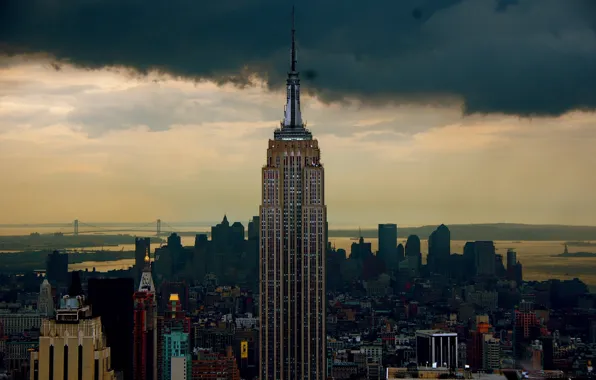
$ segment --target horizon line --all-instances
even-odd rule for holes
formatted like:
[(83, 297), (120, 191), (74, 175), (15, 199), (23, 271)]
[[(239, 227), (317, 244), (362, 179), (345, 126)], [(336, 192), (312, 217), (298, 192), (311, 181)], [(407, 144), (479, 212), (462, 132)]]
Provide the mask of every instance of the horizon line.
[[(429, 223), (417, 225), (403, 225), (393, 222), (386, 222), (384, 223), (378, 223), (371, 225), (361, 225), (349, 223), (329, 223), (330, 228), (349, 230), (353, 229), (376, 230), (379, 224), (396, 224), (398, 228), (420, 228), (444, 225), (448, 226), (486, 226), (507, 225), (530, 226), (553, 227), (575, 227), (596, 228), (596, 225), (574, 224), (552, 223), (529, 223), (507, 222), (481, 222), (459, 223)], [(74, 221), (65, 223), (57, 222), (38, 222), (16, 223), (0, 223), (0, 228), (37, 227), (67, 227), (73, 225)], [(209, 227), (219, 224), (222, 220), (216, 221), (184, 221), (168, 222), (161, 219), (161, 222), (167, 226), (184, 226)], [(126, 221), (122, 222), (106, 221), (82, 222), (82, 224), (93, 225), (122, 225), (147, 226), (157, 223), (157, 218), (153, 221), (149, 222), (142, 222)], [(251, 221), (250, 218), (247, 223)]]

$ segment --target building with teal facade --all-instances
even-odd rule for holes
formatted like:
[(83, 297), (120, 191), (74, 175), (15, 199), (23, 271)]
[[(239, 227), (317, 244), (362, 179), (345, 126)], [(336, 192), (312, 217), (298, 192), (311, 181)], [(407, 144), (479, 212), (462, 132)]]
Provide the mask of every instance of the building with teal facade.
[(175, 328), (163, 335), (163, 380), (191, 380), (191, 372), (192, 360), (189, 336), (189, 334), (182, 331), (182, 329)]

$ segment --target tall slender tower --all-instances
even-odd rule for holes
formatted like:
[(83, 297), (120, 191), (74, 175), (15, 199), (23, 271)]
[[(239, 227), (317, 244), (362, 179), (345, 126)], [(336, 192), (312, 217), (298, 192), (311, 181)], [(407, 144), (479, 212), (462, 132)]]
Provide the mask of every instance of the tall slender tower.
[(134, 319), (133, 342), (133, 376), (134, 380), (157, 380), (157, 312), (155, 292), (155, 288), (151, 273), (151, 265), (149, 255), (149, 250), (147, 249), (144, 260), (145, 264), (138, 290), (134, 295)]
[(274, 131), (274, 138), (269, 140), (266, 165), (262, 168), (262, 203), (260, 209), (260, 376), (261, 380), (320, 380), (326, 376), (326, 343), (325, 274), (326, 208), (324, 200), (324, 170), (320, 160), (320, 150), (317, 142), (302, 121), (300, 106), (300, 83), (296, 57), (294, 15), (292, 11), (292, 32), (291, 65), (287, 80), (287, 100), (284, 117), (279, 128)]

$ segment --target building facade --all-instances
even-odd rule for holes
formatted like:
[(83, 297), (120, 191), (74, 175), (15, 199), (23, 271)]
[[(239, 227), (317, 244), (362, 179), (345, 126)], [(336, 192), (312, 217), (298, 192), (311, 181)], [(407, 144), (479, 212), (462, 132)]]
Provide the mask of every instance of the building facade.
[(419, 367), (432, 368), (457, 368), (458, 346), (457, 333), (446, 332), (438, 330), (420, 330), (416, 332), (416, 343), (417, 363)]
[(192, 358), (190, 352), (190, 347), (189, 334), (184, 332), (181, 329), (175, 328), (173, 330), (165, 334), (163, 338), (164, 342), (163, 347), (163, 371), (162, 380), (185, 380), (191, 378), (191, 370)]
[(106, 344), (105, 337), (103, 333), (101, 319), (92, 316), (90, 307), (86, 303), (83, 295), (75, 297), (64, 296), (56, 313), (55, 319), (47, 319), (42, 322), (40, 333), (38, 350), (31, 352), (30, 361), (30, 380), (60, 379), (71, 380), (114, 380), (114, 372), (111, 368), (110, 348)]
[(41, 316), (52, 317), (54, 313), (54, 300), (52, 294), (52, 288), (46, 277), (40, 286), (40, 290), (39, 295), (37, 308), (39, 313)]
[(262, 380), (321, 379), (325, 377), (326, 369), (325, 298), (325, 276), (326, 208), (324, 200), (324, 170), (320, 160), (320, 151), (317, 140), (313, 139), (302, 120), (300, 106), (300, 80), (296, 66), (295, 31), (292, 25), (291, 67), (287, 80), (287, 100), (284, 117), (279, 128), (274, 131), (274, 139), (269, 140), (266, 163), (262, 170), (262, 203), (260, 209), (260, 322), (260, 376)]
[(150, 260), (147, 252), (145, 258), (145, 267), (143, 271), (138, 290), (134, 295), (134, 319), (133, 342), (133, 380), (157, 380), (157, 308), (156, 303), (155, 288), (151, 272)]

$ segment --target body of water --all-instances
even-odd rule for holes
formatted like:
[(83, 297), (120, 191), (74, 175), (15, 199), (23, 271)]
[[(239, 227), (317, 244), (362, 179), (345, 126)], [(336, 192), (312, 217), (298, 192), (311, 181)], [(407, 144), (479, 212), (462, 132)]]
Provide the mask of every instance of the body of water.
[[(529, 280), (545, 280), (550, 278), (569, 279), (577, 277), (591, 285), (596, 285), (596, 258), (586, 257), (581, 258), (567, 257), (553, 257), (563, 252), (564, 248), (564, 241), (495, 241), (497, 253), (503, 255), (505, 262), (507, 250), (511, 248), (517, 252), (517, 258), (523, 264), (524, 279)], [(92, 261), (69, 265), (70, 270), (91, 270), (104, 271), (120, 269), (125, 269), (133, 265), (134, 260), (130, 259), (100, 262)], [(33, 232), (45, 233), (64, 232), (70, 232), (72, 228), (66, 227), (61, 228), (55, 227), (1, 227), (0, 235), (27, 235)], [(330, 236), (328, 241), (337, 248), (345, 249), (349, 256), (351, 244), (358, 241), (354, 238)], [(130, 251), (134, 250), (134, 238), (130, 243), (117, 246), (93, 247), (85, 247), (80, 249), (89, 250), (125, 250)], [(462, 253), (465, 241), (453, 240), (451, 244), (452, 253)], [(154, 236), (154, 233), (130, 230), (118, 232), (122, 234), (129, 234), (133, 236), (146, 237)], [(596, 247), (590, 247), (568, 246), (569, 253), (583, 251), (596, 252)], [(193, 228), (185, 227), (176, 232), (192, 232), (203, 233), (209, 231), (207, 227)], [(194, 246), (194, 236), (180, 236), (183, 246)], [(424, 262), (428, 249), (427, 237), (421, 237), (421, 246)], [(366, 238), (365, 242), (370, 242), (374, 252), (378, 249), (378, 243), (376, 238)], [(405, 239), (400, 238), (399, 242), (405, 245)], [(152, 251), (160, 245), (152, 244)]]

